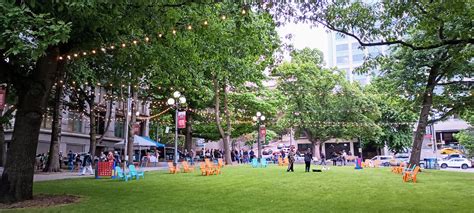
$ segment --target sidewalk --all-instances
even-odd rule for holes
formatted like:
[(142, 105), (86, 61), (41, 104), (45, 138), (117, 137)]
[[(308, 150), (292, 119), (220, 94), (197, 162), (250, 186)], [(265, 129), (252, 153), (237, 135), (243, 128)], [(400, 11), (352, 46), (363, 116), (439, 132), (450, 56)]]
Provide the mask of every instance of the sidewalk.
[[(36, 173), (34, 175), (34, 182), (47, 181), (53, 180), (72, 179), (77, 178), (94, 177), (94, 175), (89, 175), (87, 172), (86, 175), (81, 175), (79, 174), (81, 173), (76, 170), (74, 172), (70, 172), (67, 170), (62, 170), (62, 172), (52, 173), (42, 173), (44, 172)], [(155, 171), (163, 171), (168, 169), (168, 168), (165, 163), (159, 163), (161, 164), (156, 167), (149, 167), (141, 168), (142, 170), (146, 172)], [(4, 173), (3, 172), (3, 167), (0, 167), (0, 174)]]

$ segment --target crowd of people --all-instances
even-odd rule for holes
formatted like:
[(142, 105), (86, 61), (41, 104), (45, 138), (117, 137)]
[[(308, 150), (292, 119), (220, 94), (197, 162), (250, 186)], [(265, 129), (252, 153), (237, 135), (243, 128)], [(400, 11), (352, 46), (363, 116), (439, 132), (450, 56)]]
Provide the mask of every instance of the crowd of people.
[[(310, 171), (311, 162), (319, 161), (319, 165), (326, 167), (326, 160), (330, 160), (333, 162), (333, 166), (342, 166), (348, 164), (348, 156), (352, 156), (351, 152), (346, 153), (346, 151), (334, 152), (329, 155), (327, 158), (324, 153), (320, 153), (320, 159), (314, 159), (311, 149), (308, 149), (304, 151), (296, 150), (294, 146), (291, 146), (287, 152), (281, 150), (272, 153), (271, 157), (267, 157), (267, 160), (269, 160), (276, 164), (281, 156), (282, 160), (287, 156), (289, 164), (287, 170), (289, 173), (294, 171), (293, 165), (296, 160), (296, 156), (303, 156), (305, 165), (305, 173)], [(122, 161), (120, 153), (116, 151), (101, 152), (98, 156), (93, 156), (89, 153), (74, 153), (70, 150), (66, 156), (67, 162), (64, 161), (62, 152), (59, 152), (59, 161), (60, 165), (65, 165), (71, 171), (77, 169), (83, 175), (87, 172), (93, 175), (92, 162), (114, 162), (114, 165), (120, 165)], [(206, 159), (206, 158), (215, 161), (220, 158), (224, 158), (224, 150), (220, 149), (206, 149), (202, 149), (197, 151), (184, 149), (181, 155), (182, 160), (187, 160), (192, 165), (194, 165), (196, 160), (200, 161)], [(251, 163), (254, 158), (257, 158), (257, 153), (252, 149), (233, 149), (231, 152), (231, 161), (240, 164), (246, 164)], [(147, 152), (139, 158), (137, 157), (140, 161), (140, 166), (144, 167), (151, 166), (157, 166), (160, 156), (160, 152), (156, 150), (153, 152)], [(50, 153), (37, 154), (35, 168), (41, 170), (45, 168)]]

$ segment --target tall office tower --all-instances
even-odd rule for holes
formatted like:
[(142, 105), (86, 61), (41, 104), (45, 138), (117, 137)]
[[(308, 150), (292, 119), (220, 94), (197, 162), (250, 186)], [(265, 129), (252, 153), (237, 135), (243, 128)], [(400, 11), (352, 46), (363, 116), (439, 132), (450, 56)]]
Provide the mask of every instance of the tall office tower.
[(352, 82), (356, 81), (363, 85), (368, 84), (373, 76), (378, 74), (377, 70), (373, 70), (367, 73), (363, 74), (357, 74), (354, 69), (362, 65), (367, 57), (374, 57), (384, 53), (388, 50), (386, 46), (369, 47), (361, 48), (360, 44), (354, 38), (347, 36), (343, 36), (342, 34), (334, 32), (328, 32), (328, 45), (327, 62), (329, 67), (336, 67), (344, 71), (347, 79)]

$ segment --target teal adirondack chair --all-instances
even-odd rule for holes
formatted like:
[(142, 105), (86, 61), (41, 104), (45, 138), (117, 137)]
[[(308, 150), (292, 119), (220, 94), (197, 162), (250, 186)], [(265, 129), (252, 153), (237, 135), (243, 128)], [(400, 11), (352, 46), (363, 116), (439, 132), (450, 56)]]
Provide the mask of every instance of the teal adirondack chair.
[(261, 163), (261, 167), (264, 168), (266, 168), (268, 164), (266, 158), (261, 158), (261, 162), (259, 163)]
[(252, 166), (253, 168), (257, 168), (258, 166), (258, 160), (255, 158), (253, 158), (252, 161)]
[(129, 181), (127, 180), (132, 178), (130, 174), (125, 173), (118, 165), (117, 167), (116, 165), (115, 170), (117, 174), (118, 179), (122, 179), (126, 181)]
[(130, 165), (129, 168), (130, 174), (133, 180), (133, 177), (135, 177), (138, 181), (139, 177), (145, 178), (144, 177), (144, 173), (145, 172), (136, 170), (135, 166), (134, 165)]

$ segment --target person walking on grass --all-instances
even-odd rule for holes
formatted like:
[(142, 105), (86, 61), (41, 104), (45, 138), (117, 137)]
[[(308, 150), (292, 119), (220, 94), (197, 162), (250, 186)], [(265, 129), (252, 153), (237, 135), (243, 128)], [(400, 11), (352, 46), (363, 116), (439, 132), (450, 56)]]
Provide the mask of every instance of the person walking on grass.
[(88, 170), (90, 171), (90, 175), (93, 175), (92, 164), (92, 159), (90, 153), (87, 153), (86, 157), (85, 155), (82, 163), (83, 169), (81, 175), (85, 175), (87, 169)]
[(305, 167), (305, 172), (309, 172), (310, 170), (311, 160), (312, 162), (313, 157), (311, 151), (311, 150), (309, 147), (308, 149), (304, 155)]
[(293, 147), (291, 148), (290, 149), (290, 150), (288, 154), (288, 162), (289, 160), (287, 172), (294, 172), (293, 163), (294, 165), (295, 157), (295, 152)]

